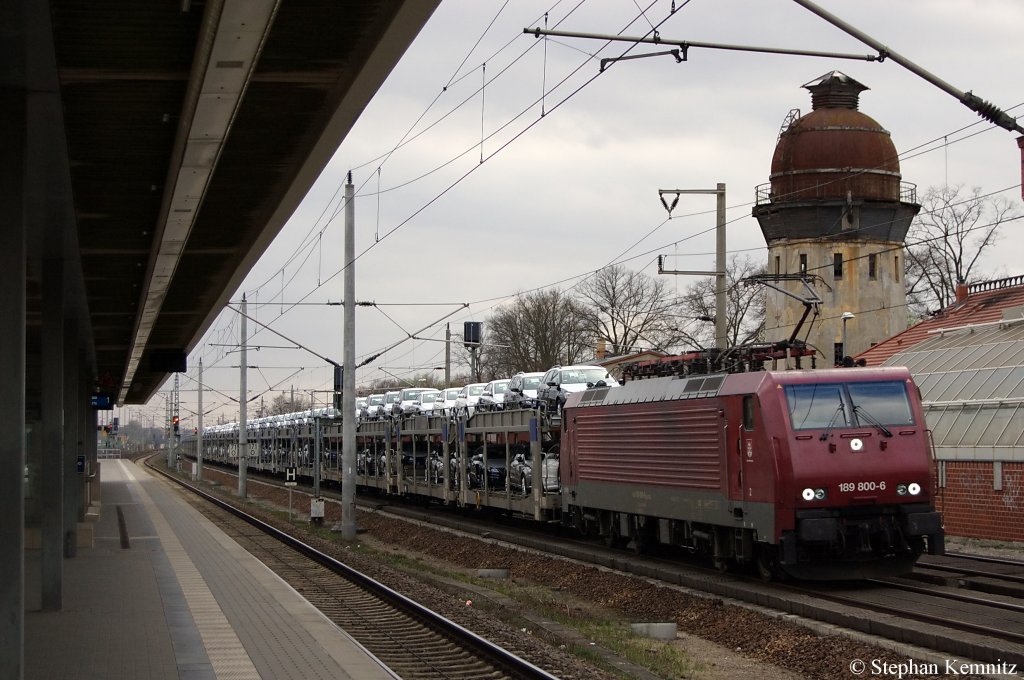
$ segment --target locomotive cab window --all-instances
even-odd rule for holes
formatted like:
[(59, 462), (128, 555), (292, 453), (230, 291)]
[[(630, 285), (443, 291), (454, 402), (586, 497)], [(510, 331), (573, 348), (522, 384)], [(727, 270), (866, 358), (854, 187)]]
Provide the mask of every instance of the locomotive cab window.
[(743, 397), (742, 408), (743, 406), (743, 412), (742, 416), (743, 420), (743, 428), (748, 431), (752, 431), (754, 428), (754, 398), (751, 394)]
[(847, 387), (861, 426), (869, 424), (873, 417), (884, 425), (912, 425), (914, 421), (907, 395), (905, 383), (896, 381), (851, 383)]
[(851, 427), (871, 427), (876, 424), (897, 426), (914, 424), (913, 418), (905, 383), (898, 381), (879, 381), (875, 382), (827, 383), (792, 384), (784, 387), (790, 419), (795, 430), (844, 428)]

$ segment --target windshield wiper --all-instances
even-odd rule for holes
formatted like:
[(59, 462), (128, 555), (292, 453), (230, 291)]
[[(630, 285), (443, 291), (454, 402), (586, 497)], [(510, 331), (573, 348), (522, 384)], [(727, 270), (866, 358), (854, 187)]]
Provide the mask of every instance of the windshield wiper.
[(845, 422), (846, 420), (844, 403), (841, 399), (836, 410), (825, 429), (820, 436), (820, 441), (824, 441), (827, 440), (837, 421), (838, 416), (842, 413)]
[(860, 405), (855, 405), (853, 410), (855, 415), (862, 416), (871, 424), (878, 428), (883, 436), (889, 438), (893, 436), (891, 431), (884, 426), (880, 421), (869, 413)]

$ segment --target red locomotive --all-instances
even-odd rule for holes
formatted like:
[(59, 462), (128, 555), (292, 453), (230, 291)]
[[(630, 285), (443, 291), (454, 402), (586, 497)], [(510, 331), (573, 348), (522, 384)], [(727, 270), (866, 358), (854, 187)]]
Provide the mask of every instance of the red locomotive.
[(849, 368), (686, 375), (627, 381), (620, 388), (593, 388), (569, 397), (563, 410), (560, 459), (562, 521), (583, 532), (600, 534), (609, 542), (630, 542), (638, 549), (654, 541), (708, 554), (720, 568), (733, 563), (756, 564), (764, 576), (781, 571), (796, 578), (858, 578), (908, 572), (923, 551), (941, 555), (945, 547), (941, 516), (934, 509), (932, 460), (919, 392), (904, 368)]

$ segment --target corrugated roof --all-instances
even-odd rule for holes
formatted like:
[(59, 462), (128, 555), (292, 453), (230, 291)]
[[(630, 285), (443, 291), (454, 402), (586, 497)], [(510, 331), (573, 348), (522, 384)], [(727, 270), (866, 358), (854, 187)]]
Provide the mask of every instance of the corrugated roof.
[[(950, 328), (947, 322), (941, 331), (925, 332), (927, 336), (911, 347), (889, 357), (886, 364), (907, 366), (921, 391), (927, 423), (932, 432), (937, 454), (943, 459), (996, 460), (1017, 460), (1024, 445), (1024, 351), (1024, 322), (1018, 310), (1009, 309), (1002, 303), (1019, 297), (1024, 288), (1018, 287), (988, 291), (1013, 294), (1000, 296), (982, 295), (989, 303), (981, 310), (975, 309), (973, 318), (985, 318), (992, 315), (991, 308), (1000, 308), (1000, 319)], [(979, 301), (973, 297), (963, 303), (962, 308)]]
[(932, 318), (920, 322), (863, 352), (856, 357), (865, 359), (869, 365), (875, 366), (885, 364), (895, 355), (909, 350), (930, 337), (932, 332), (941, 330), (999, 321), (1007, 317), (1019, 317), (1022, 313), (1015, 307), (1024, 307), (1024, 275), (1010, 278), (974, 284), (968, 287), (968, 297), (962, 302), (951, 305)]

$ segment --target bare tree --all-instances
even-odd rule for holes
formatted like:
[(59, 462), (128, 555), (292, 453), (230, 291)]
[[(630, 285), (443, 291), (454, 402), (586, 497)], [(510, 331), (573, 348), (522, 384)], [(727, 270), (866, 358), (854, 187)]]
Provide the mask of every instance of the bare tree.
[(905, 284), (912, 315), (922, 317), (947, 306), (955, 300), (957, 282), (968, 282), (972, 274), (977, 275), (977, 268), (982, 257), (997, 241), (1002, 223), (1020, 217), (1012, 202), (998, 197), (985, 197), (977, 186), (968, 194), (962, 185), (930, 188), (922, 200), (922, 209), (910, 229), (906, 251)]
[(587, 325), (589, 313), (580, 303), (561, 291), (555, 289), (518, 295), (513, 301), (498, 308), (484, 324), (486, 339), (481, 357), (482, 372), (495, 377), (508, 377), (519, 371), (541, 371), (554, 365), (577, 363), (593, 356), (593, 337)]
[[(726, 269), (727, 293), (727, 340), (730, 347), (759, 340), (763, 334), (765, 319), (765, 296), (763, 287), (743, 284), (743, 278), (766, 273), (766, 265), (757, 262), (748, 256), (733, 255), (729, 260)], [(695, 348), (713, 347), (716, 341), (714, 323), (716, 311), (716, 289), (714, 276), (699, 280), (688, 287), (676, 312), (680, 330), (686, 342)]]
[(273, 398), (267, 410), (268, 415), (280, 415), (303, 411), (310, 408), (309, 402), (305, 400), (301, 394), (294, 395), (294, 399), (290, 394), (281, 393)]
[(577, 295), (589, 309), (589, 321), (593, 335), (598, 339), (606, 342), (609, 353), (616, 356), (625, 354), (642, 346), (649, 348), (664, 348), (678, 343), (679, 336), (669, 316), (677, 303), (666, 279), (659, 279), (615, 265), (601, 269), (579, 286)]

